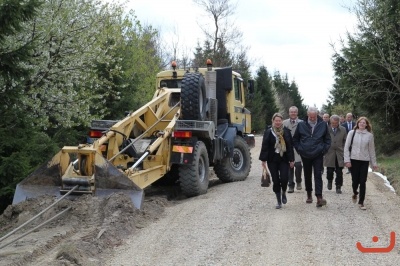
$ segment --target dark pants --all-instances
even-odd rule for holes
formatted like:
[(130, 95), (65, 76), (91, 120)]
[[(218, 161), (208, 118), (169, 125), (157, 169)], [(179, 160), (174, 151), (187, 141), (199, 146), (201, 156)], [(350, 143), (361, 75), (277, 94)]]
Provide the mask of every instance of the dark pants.
[(282, 162), (269, 162), (268, 160), (267, 164), (270, 171), (273, 184), (273, 191), (276, 193), (282, 192), (280, 191), (286, 192), (287, 188), (288, 180), (289, 168), (289, 164), (290, 163), (281, 161)]
[(350, 169), (351, 174), (352, 178), (352, 182), (353, 194), (357, 194), (358, 187), (360, 187), (359, 200), (358, 204), (363, 204), (364, 202), (366, 190), (366, 184), (368, 173), (368, 171), (369, 161), (365, 161), (355, 160), (351, 159), (351, 163), (352, 167)]
[(303, 167), (304, 170), (305, 186), (306, 191), (309, 192), (313, 191), (312, 186), (312, 175), (314, 171), (315, 194), (317, 196), (322, 196), (322, 192), (323, 184), (322, 176), (323, 160), (323, 156), (318, 156), (317, 158), (311, 159), (302, 157)]
[(341, 187), (343, 184), (343, 171), (342, 173), (343, 167), (339, 167), (337, 157), (335, 160), (335, 167), (327, 167), (327, 178), (329, 181), (333, 181), (333, 176), (335, 171), (336, 175), (335, 183), (336, 187)]
[(295, 162), (294, 167), (295, 168), (290, 168), (289, 166), (289, 179), (288, 183), (289, 187), (294, 188), (295, 185), (294, 180), (294, 175), (296, 178), (296, 183), (301, 183), (302, 181), (301, 175), (302, 171), (302, 163), (300, 162)]

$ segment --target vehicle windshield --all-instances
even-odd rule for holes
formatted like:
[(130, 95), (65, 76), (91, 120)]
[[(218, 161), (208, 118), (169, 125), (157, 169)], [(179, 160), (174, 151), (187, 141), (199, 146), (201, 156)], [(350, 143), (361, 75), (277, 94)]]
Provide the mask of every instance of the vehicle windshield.
[(173, 88), (181, 88), (181, 85), (182, 79), (170, 79), (166, 80), (162, 80), (161, 79), (160, 84), (161, 89), (162, 87)]

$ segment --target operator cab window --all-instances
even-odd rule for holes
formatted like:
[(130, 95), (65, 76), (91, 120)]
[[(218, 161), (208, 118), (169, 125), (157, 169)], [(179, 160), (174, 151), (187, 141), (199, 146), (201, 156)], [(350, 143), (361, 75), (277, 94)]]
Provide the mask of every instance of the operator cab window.
[(168, 80), (162, 80), (161, 79), (160, 84), (161, 89), (162, 87), (173, 88), (181, 88), (181, 84), (182, 80), (180, 79), (170, 79)]
[(242, 80), (238, 78), (235, 78), (234, 81), (234, 87), (235, 95), (235, 99), (241, 102), (242, 102), (241, 86)]

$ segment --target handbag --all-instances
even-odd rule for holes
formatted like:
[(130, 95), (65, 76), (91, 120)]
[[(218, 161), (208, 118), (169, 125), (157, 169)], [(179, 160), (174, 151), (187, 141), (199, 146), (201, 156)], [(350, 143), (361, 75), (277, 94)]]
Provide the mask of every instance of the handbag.
[(266, 168), (263, 168), (263, 172), (261, 178), (261, 187), (269, 187), (271, 183), (271, 180), (269, 172)]

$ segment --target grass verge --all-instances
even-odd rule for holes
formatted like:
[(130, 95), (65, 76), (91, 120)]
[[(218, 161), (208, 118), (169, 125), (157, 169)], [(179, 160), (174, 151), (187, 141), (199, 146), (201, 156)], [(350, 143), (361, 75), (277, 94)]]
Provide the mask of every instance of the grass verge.
[(396, 192), (400, 192), (400, 153), (390, 156), (378, 156), (377, 160), (380, 168), (379, 171), (388, 178), (389, 181), (391, 185), (392, 185)]

